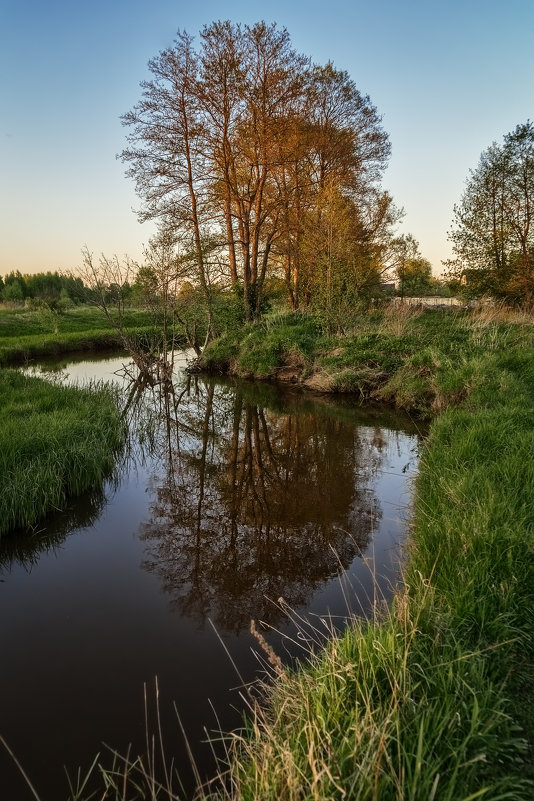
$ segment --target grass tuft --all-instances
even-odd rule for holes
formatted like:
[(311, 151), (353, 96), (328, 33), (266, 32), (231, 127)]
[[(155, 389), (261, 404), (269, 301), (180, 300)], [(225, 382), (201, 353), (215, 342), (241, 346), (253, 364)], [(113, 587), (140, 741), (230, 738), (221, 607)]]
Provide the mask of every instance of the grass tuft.
[(27, 377), (15, 370), (0, 370), (0, 407), (3, 413), (0, 434), (0, 536), (14, 529), (31, 527), (52, 511), (63, 509), (68, 498), (100, 485), (113, 469), (117, 452), (123, 441), (125, 433), (114, 391), (103, 386), (81, 389), (57, 385), (37, 378)]

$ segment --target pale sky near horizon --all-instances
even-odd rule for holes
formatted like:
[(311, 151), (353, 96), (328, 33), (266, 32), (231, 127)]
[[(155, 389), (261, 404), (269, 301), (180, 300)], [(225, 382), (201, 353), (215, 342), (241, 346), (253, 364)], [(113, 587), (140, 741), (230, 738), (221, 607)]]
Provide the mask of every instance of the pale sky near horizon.
[(148, 77), (147, 60), (171, 44), (178, 28), (194, 34), (217, 18), (252, 24), (262, 19), (287, 28), (295, 48), (319, 64), (332, 60), (338, 69), (347, 70), (362, 94), (369, 94), (391, 139), (392, 155), (383, 184), (406, 214), (398, 233), (413, 233), (437, 276), (451, 251), (446, 235), (470, 169), (475, 167), (483, 150), (534, 115), (534, 0), (387, 0), (273, 1), (159, 0), (0, 0), (0, 276), (17, 269), (24, 273), (74, 269), (81, 263), (81, 249), (139, 258), (154, 228), (139, 224), (134, 210), (139, 204), (132, 181), (124, 176), (124, 165), (114, 157), (125, 145), (125, 131), (118, 118), (141, 98), (140, 81)]

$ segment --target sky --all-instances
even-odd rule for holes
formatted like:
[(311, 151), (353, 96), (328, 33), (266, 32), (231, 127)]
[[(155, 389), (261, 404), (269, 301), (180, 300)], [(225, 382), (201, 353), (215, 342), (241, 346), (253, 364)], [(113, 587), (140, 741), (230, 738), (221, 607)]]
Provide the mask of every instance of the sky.
[(534, 119), (534, 0), (275, 0), (265, 1), (153, 0), (0, 0), (0, 276), (17, 269), (24, 273), (73, 270), (81, 264), (81, 250), (140, 259), (154, 228), (152, 223), (139, 224), (135, 213), (141, 204), (116, 155), (127, 145), (120, 117), (141, 98), (140, 81), (149, 78), (148, 60), (171, 45), (179, 28), (194, 35), (214, 20), (225, 19), (249, 24), (262, 20), (287, 28), (295, 48), (320, 65), (332, 60), (336, 68), (347, 71), (361, 93), (370, 95), (392, 144), (392, 155), (382, 183), (405, 213), (398, 233), (412, 233), (438, 276), (451, 252), (447, 236), (470, 169), (475, 168), (483, 150), (528, 119)]

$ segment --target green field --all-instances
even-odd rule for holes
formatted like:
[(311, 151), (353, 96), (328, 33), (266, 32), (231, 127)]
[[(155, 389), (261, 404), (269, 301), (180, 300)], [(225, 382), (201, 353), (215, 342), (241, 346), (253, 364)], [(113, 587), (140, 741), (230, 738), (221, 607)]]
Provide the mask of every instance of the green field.
[[(8, 308), (0, 306), (0, 366), (21, 364), (41, 357), (79, 351), (88, 351), (122, 347), (123, 343), (119, 331), (110, 324), (98, 308), (87, 306), (74, 307), (59, 314), (46, 307), (30, 310), (23, 307)], [(124, 325), (129, 334), (146, 339), (154, 333), (154, 320), (151, 314), (141, 309), (130, 309), (125, 312)]]

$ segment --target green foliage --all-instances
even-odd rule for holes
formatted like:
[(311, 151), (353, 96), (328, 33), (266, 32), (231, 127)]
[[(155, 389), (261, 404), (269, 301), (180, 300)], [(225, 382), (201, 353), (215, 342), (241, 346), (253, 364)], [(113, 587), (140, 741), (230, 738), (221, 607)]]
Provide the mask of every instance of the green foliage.
[(22, 275), (19, 271), (8, 273), (4, 280), (0, 275), (0, 298), (7, 302), (36, 301), (36, 305), (45, 304), (56, 310), (81, 302), (84, 290), (82, 279), (60, 274), (56, 272), (51, 272)]
[[(244, 325), (245, 319), (244, 310), (240, 288), (235, 285), (230, 291), (220, 290), (213, 292), (213, 312), (215, 328), (217, 332), (225, 333), (236, 332)], [(263, 308), (266, 308), (266, 300)]]
[(472, 171), (461, 201), (454, 209), (454, 224), (450, 236), (456, 258), (448, 263), (450, 277), (465, 280), (467, 291), (475, 296), (487, 294), (518, 303), (531, 302), (534, 286), (534, 124), (527, 121), (505, 136), (503, 145), (493, 144), (481, 155), (477, 168)]
[(399, 294), (403, 296), (421, 297), (430, 294), (433, 288), (431, 265), (428, 260), (420, 256), (406, 259), (397, 269), (397, 274), (400, 283)]
[[(308, 307), (321, 318), (323, 325), (330, 333), (339, 334), (351, 328), (355, 315), (368, 305), (371, 298), (380, 294), (380, 268), (384, 248), (375, 237), (370, 236), (361, 211), (352, 199), (344, 196), (340, 188), (329, 185), (322, 188), (318, 202), (318, 208), (308, 214), (306, 221), (306, 235), (301, 244), (301, 280)], [(391, 227), (396, 219), (396, 211), (389, 196), (385, 193), (376, 199), (375, 215), (384, 217), (383, 223), (385, 228)]]
[(8, 283), (6, 282), (3, 292), (3, 301), (10, 303), (19, 303), (23, 301), (25, 296), (22, 283), (17, 279)]

